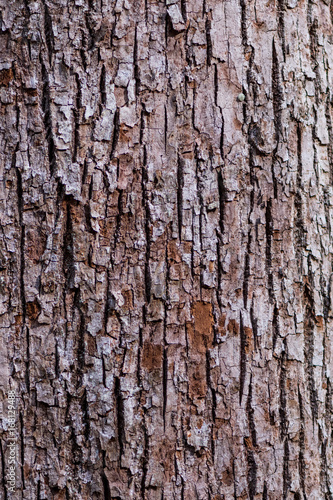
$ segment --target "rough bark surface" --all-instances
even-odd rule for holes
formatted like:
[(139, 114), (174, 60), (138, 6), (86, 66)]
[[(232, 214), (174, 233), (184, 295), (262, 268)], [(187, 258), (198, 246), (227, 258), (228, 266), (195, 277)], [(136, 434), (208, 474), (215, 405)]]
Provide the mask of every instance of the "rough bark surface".
[(2, 404), (0, 498), (12, 498), (4, 477), (8, 455), (6, 409), (8, 389), (15, 389), (18, 396), (18, 435), (17, 499), (260, 500), (333, 500), (332, 410), (333, 342), (333, 124), (333, 10), (329, 1), (264, 0), (116, 0), (2, 0), (0, 68), (1, 133), (0, 180), (1, 392)]

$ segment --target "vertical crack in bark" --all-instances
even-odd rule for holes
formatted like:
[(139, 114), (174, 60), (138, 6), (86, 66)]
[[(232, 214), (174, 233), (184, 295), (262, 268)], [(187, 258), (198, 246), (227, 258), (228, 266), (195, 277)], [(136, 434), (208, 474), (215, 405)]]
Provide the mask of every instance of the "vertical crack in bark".
[(313, 422), (317, 421), (318, 415), (318, 399), (315, 381), (315, 377), (313, 361), (314, 355), (314, 337), (316, 316), (315, 315), (315, 306), (313, 294), (313, 281), (311, 265), (311, 256), (308, 257), (308, 265), (309, 273), (308, 282), (305, 283), (304, 290), (304, 346), (305, 369), (307, 377), (307, 384), (310, 396), (310, 403), (313, 421)]
[(223, 235), (225, 229), (224, 225), (225, 213), (225, 205), (227, 201), (227, 192), (225, 187), (221, 169), (218, 172), (218, 181), (219, 203), (219, 224), (221, 235)]
[(25, 332), (26, 342), (26, 359), (25, 364), (26, 368), (25, 373), (25, 380), (28, 393), (30, 393), (30, 331), (26, 324), (26, 308), (25, 285), (24, 277), (25, 269), (25, 225), (23, 222), (23, 216), (24, 206), (23, 193), (22, 178), (20, 170), (14, 166), (17, 179), (17, 188), (18, 210), (19, 223), (21, 231), (20, 238), (20, 273), (19, 271), (20, 279), (20, 294), (22, 313), (22, 336)]
[(4, 493), (4, 500), (8, 500), (7, 486), (6, 483), (6, 477), (5, 458), (2, 444), (2, 440), (0, 438), (0, 445), (1, 461), (2, 479), (2, 485)]
[(296, 247), (295, 251), (299, 274), (301, 277), (303, 274), (303, 250), (305, 243), (305, 233), (303, 217), (302, 187), (302, 169), (303, 171), (302, 162), (302, 133), (300, 124), (298, 122), (297, 127), (297, 149), (298, 161), (296, 182), (297, 188), (294, 198), (295, 212), (295, 239)]
[(66, 211), (66, 224), (64, 233), (63, 248), (63, 270), (66, 282), (66, 288), (70, 290), (74, 288), (75, 268), (74, 248), (73, 233), (73, 228), (71, 211), (71, 207), (69, 202), (67, 202), (65, 207)]
[(286, 366), (287, 352), (286, 353), (287, 348), (286, 339), (284, 339), (283, 344), (284, 349), (282, 352), (280, 360), (280, 377), (279, 381), (280, 397), (279, 407), (280, 425), (280, 435), (282, 441), (286, 437), (288, 429), (288, 425), (286, 409), (287, 402), (286, 387), (286, 382), (287, 370)]
[(74, 129), (73, 148), (72, 161), (75, 162), (77, 161), (78, 153), (80, 146), (80, 136), (79, 132), (80, 126), (80, 111), (82, 100), (82, 93), (81, 89), (80, 80), (78, 75), (76, 72), (75, 79), (77, 88), (76, 101), (76, 105), (73, 109), (74, 125)]
[(286, 9), (285, 0), (278, 0), (277, 6), (278, 22), (278, 34), (281, 40), (283, 56), (284, 58), (284, 63), (286, 59), (285, 33), (285, 11)]
[(248, 422), (251, 438), (252, 445), (253, 447), (257, 447), (257, 443), (256, 432), (254, 416), (254, 410), (252, 406), (252, 373), (250, 377), (250, 378), (248, 394), (246, 405), (246, 410), (247, 414)]
[(253, 336), (254, 346), (255, 352), (258, 348), (258, 319), (255, 317), (253, 307), (253, 297), (252, 300), (252, 304), (250, 310), (250, 319), (252, 327)]
[(115, 393), (116, 403), (117, 425), (117, 430), (119, 450), (119, 461), (121, 466), (121, 459), (124, 452), (125, 440), (125, 426), (124, 409), (124, 405), (120, 382), (120, 378), (116, 376), (115, 381)]
[(168, 376), (168, 365), (167, 352), (167, 348), (164, 344), (163, 353), (163, 417), (164, 431), (165, 433), (166, 425), (166, 418), (167, 398)]
[(183, 198), (184, 176), (184, 160), (178, 154), (177, 171), (177, 182), (178, 180), (177, 189), (177, 207), (178, 221), (179, 241), (181, 242), (182, 241), (181, 232), (182, 234), (183, 216)]
[(256, 496), (257, 482), (257, 465), (255, 460), (254, 451), (245, 438), (244, 440), (244, 444), (246, 449), (247, 455), (247, 459), (248, 469), (247, 478), (248, 486), (249, 500), (254, 500), (255, 496)]
[(146, 150), (146, 146), (144, 146), (144, 158), (142, 168), (142, 183), (141, 187), (142, 193), (142, 205), (144, 209), (145, 217), (145, 227), (146, 245), (145, 268), (145, 289), (146, 301), (149, 305), (150, 302), (151, 290), (151, 284), (150, 263), (149, 265), (150, 258), (151, 236), (151, 217), (149, 203), (148, 191), (147, 187), (148, 179), (147, 163)]
[(277, 340), (280, 335), (279, 313), (279, 310), (276, 303), (275, 303), (273, 312), (272, 327), (272, 348), (274, 353), (276, 345)]
[(110, 159), (111, 161), (114, 157), (119, 138), (120, 128), (119, 108), (117, 108), (115, 113), (114, 116), (114, 123), (113, 130), (112, 143), (110, 155)]
[(267, 285), (270, 302), (273, 303), (274, 301), (274, 286), (272, 268), (272, 251), (273, 229), (272, 206), (272, 199), (268, 199), (266, 206), (266, 271), (268, 279), (268, 285)]
[(54, 52), (54, 36), (52, 22), (52, 18), (50, 14), (49, 9), (45, 1), (46, 0), (41, 0), (44, 5), (44, 27), (45, 39), (48, 52), (49, 64), (51, 65), (52, 60), (52, 56)]
[(303, 500), (307, 500), (305, 488), (306, 469), (305, 464), (305, 422), (303, 405), (303, 401), (301, 393), (298, 386), (298, 397), (300, 417), (300, 422), (299, 445), (299, 471), (300, 483), (303, 495)]
[(104, 471), (103, 472), (101, 476), (102, 480), (103, 487), (104, 499), (105, 500), (112, 500), (111, 494), (109, 483), (109, 482)]
[(212, 49), (211, 30), (211, 20), (207, 18), (205, 24), (206, 37), (207, 51), (207, 65), (210, 66), (211, 66), (212, 54)]
[(48, 145), (48, 154), (50, 174), (52, 176), (54, 175), (56, 166), (55, 147), (53, 136), (52, 116), (51, 107), (51, 100), (49, 84), (49, 77), (47, 72), (45, 66), (41, 60), (42, 76), (43, 85), (42, 90), (42, 107), (44, 115), (44, 125), (46, 134), (46, 138)]
[(243, 298), (244, 308), (247, 309), (248, 296), (248, 292), (250, 273), (250, 258), (251, 236), (251, 229), (250, 227), (248, 234), (248, 239), (245, 257), (244, 264), (244, 268), (243, 289)]
[(264, 482), (263, 493), (262, 500), (268, 500), (268, 496), (267, 487), (266, 481)]
[(321, 489), (325, 500), (332, 500), (332, 492), (330, 487), (330, 483), (328, 474), (327, 452), (327, 448), (328, 438), (323, 436), (320, 423), (318, 423), (318, 439), (321, 444), (320, 456), (321, 456), (320, 470), (321, 482)]
[(275, 44), (275, 40), (273, 38), (272, 47), (272, 92), (273, 102), (274, 118), (275, 136), (277, 143), (273, 153), (271, 168), (274, 193), (274, 198), (277, 199), (278, 195), (278, 185), (275, 173), (275, 166), (279, 164), (279, 161), (277, 157), (277, 152), (279, 145), (280, 141), (283, 140), (282, 114), (283, 96), (283, 92), (280, 80), (280, 68)]
[(25, 486), (24, 469), (24, 464), (25, 460), (24, 455), (24, 437), (23, 432), (24, 428), (22, 412), (19, 413), (20, 425), (20, 447), (21, 471), (22, 489), (25, 490)]
[(246, 351), (247, 343), (246, 334), (244, 329), (243, 320), (242, 314), (240, 312), (240, 379), (239, 383), (240, 385), (239, 396), (239, 400), (240, 404), (242, 403), (242, 399), (246, 374)]
[(149, 450), (149, 438), (147, 430), (146, 425), (144, 425), (144, 447), (143, 460), (142, 471), (141, 490), (141, 494), (142, 500), (145, 500), (146, 496), (145, 494), (146, 488), (146, 482), (148, 470)]
[(235, 459), (232, 460), (232, 465), (233, 479), (234, 479), (233, 483), (234, 489), (233, 487), (233, 492), (234, 500), (237, 500), (237, 485), (235, 469)]
[(244, 48), (248, 47), (247, 27), (247, 19), (246, 4), (246, 0), (240, 0), (241, 12), (241, 29), (242, 43)]
[(290, 489), (291, 481), (290, 473), (289, 468), (289, 460), (290, 456), (289, 445), (288, 437), (286, 435), (285, 439), (284, 444), (283, 469), (283, 500), (287, 500), (288, 498), (288, 493)]
[(136, 24), (135, 29), (134, 45), (133, 52), (133, 58), (134, 70), (135, 88), (135, 92), (136, 96), (138, 96), (140, 92), (140, 70), (138, 58), (138, 49), (137, 30), (137, 26)]
[(330, 171), (330, 183), (332, 186), (333, 182), (333, 131), (331, 114), (330, 109), (331, 111), (331, 105), (329, 95), (326, 100), (326, 112), (325, 112), (327, 128), (329, 138), (329, 142), (327, 146), (328, 156)]

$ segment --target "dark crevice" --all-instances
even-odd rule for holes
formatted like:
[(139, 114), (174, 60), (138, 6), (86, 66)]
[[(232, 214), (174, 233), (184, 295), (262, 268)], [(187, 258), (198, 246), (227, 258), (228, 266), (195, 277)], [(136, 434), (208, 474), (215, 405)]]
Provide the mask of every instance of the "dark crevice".
[(255, 425), (254, 416), (254, 410), (252, 406), (252, 375), (251, 373), (249, 385), (248, 396), (246, 404), (246, 409), (248, 421), (252, 444), (253, 447), (257, 447), (257, 442)]
[(272, 327), (272, 344), (273, 352), (274, 352), (276, 345), (277, 339), (280, 335), (279, 315), (279, 310), (277, 306), (277, 304), (275, 304), (273, 312)]
[(6, 479), (5, 458), (2, 444), (2, 440), (0, 440), (0, 446), (1, 460), (2, 478), (2, 485), (4, 493), (4, 500), (8, 500), (8, 495), (7, 490)]
[(283, 91), (281, 86), (280, 69), (279, 63), (276, 50), (275, 43), (273, 38), (272, 47), (272, 90), (273, 104), (274, 116), (275, 136), (277, 143), (276, 149), (277, 149), (279, 142), (282, 138), (283, 133), (282, 122)]
[(268, 291), (271, 304), (274, 302), (274, 288), (272, 268), (272, 252), (273, 230), (272, 205), (272, 199), (268, 199), (266, 206), (266, 265), (266, 269), (268, 280)]
[(48, 51), (49, 63), (51, 66), (52, 56), (54, 52), (54, 37), (52, 23), (52, 19), (50, 14), (49, 9), (44, 0), (43, 0), (44, 6), (44, 25), (45, 39)]
[(59, 378), (60, 374), (60, 367), (59, 363), (60, 359), (59, 358), (58, 341), (56, 339), (55, 350), (55, 372), (56, 378)]
[(244, 268), (243, 289), (243, 298), (244, 308), (247, 309), (248, 293), (249, 282), (250, 274), (250, 258), (251, 236), (251, 229), (249, 229), (247, 247), (245, 257)]
[(256, 464), (254, 452), (251, 447), (248, 443), (246, 439), (244, 439), (244, 444), (246, 448), (247, 454), (248, 471), (247, 476), (249, 499), (250, 500), (254, 500), (255, 496), (256, 496), (257, 480), (257, 464)]
[(163, 418), (164, 430), (165, 432), (166, 424), (166, 417), (167, 399), (168, 379), (168, 366), (167, 351), (167, 347), (164, 347), (163, 352)]
[(145, 500), (146, 496), (145, 494), (146, 486), (146, 482), (148, 470), (149, 452), (149, 438), (146, 426), (144, 424), (144, 445), (143, 462), (142, 469), (141, 490), (141, 494), (142, 500)]
[(283, 54), (284, 58), (284, 63), (285, 61), (286, 56), (285, 37), (285, 12), (286, 8), (285, 4), (285, 0), (278, 0), (277, 4), (278, 18), (278, 34), (281, 40)]
[(114, 120), (113, 135), (110, 156), (111, 161), (114, 157), (115, 152), (118, 142), (120, 130), (119, 110), (118, 107), (117, 109), (114, 116)]
[(66, 203), (66, 225), (64, 234), (63, 247), (63, 270), (66, 281), (66, 288), (70, 290), (74, 288), (75, 268), (74, 250), (73, 231), (70, 203)]
[(208, 19), (206, 19), (205, 28), (206, 33), (207, 53), (207, 65), (209, 66), (211, 65), (212, 55), (212, 49), (211, 30), (211, 21)]
[(53, 136), (52, 120), (51, 107), (51, 101), (49, 85), (49, 78), (44, 64), (41, 61), (42, 71), (42, 79), (43, 83), (42, 92), (42, 107), (44, 115), (44, 125), (46, 133), (46, 137), (48, 144), (48, 154), (50, 174), (54, 176), (56, 164), (55, 153), (55, 146)]
[(239, 396), (239, 400), (241, 405), (243, 393), (246, 374), (246, 351), (247, 343), (246, 334), (244, 329), (243, 320), (242, 314), (240, 312), (240, 378), (239, 385), (240, 383)]
[(106, 104), (106, 99), (107, 95), (106, 90), (106, 74), (105, 65), (103, 64), (101, 72), (100, 83), (100, 87), (101, 103), (104, 107)]
[(298, 386), (298, 397), (300, 416), (300, 421), (299, 444), (299, 471), (300, 485), (302, 490), (303, 496), (303, 500), (307, 500), (305, 489), (306, 467), (305, 458), (304, 453), (305, 455), (305, 422), (303, 405), (303, 401), (301, 393)]
[(135, 86), (135, 90), (136, 96), (138, 96), (140, 91), (140, 69), (138, 59), (138, 50), (137, 29), (137, 25), (135, 28), (135, 36), (134, 41), (133, 56), (134, 72)]
[(263, 493), (262, 500), (268, 500), (268, 496), (267, 485), (265, 481), (264, 484)]
[(330, 110), (331, 106), (330, 100), (328, 95), (326, 102), (326, 121), (328, 134), (329, 138), (329, 142), (327, 146), (329, 164), (330, 168), (330, 183), (332, 186), (333, 182), (333, 130), (331, 114)]
[(309, 276), (308, 279), (304, 286), (304, 307), (305, 311), (304, 320), (304, 346), (305, 368), (308, 388), (310, 395), (310, 403), (313, 421), (314, 422), (318, 419), (318, 399), (316, 387), (313, 361), (314, 355), (314, 340), (316, 319), (315, 310), (315, 305), (313, 293), (313, 282), (311, 260), (311, 256), (309, 256), (308, 261)]
[(125, 441), (125, 427), (124, 408), (124, 404), (122, 395), (121, 390), (120, 382), (120, 378), (116, 376), (115, 381), (115, 394), (116, 402), (117, 422), (117, 426), (118, 442), (120, 454), (120, 461), (124, 451)]
[(225, 205), (227, 201), (227, 191), (225, 187), (221, 168), (218, 172), (218, 181), (219, 203), (219, 224), (221, 235), (223, 235), (225, 228), (224, 229), (225, 209)]
[(183, 195), (184, 179), (184, 175), (183, 171), (184, 167), (184, 161), (178, 154), (177, 171), (177, 207), (178, 221), (179, 241), (181, 242), (182, 239), (181, 236), (183, 221)]
[(149, 305), (150, 302), (151, 290), (151, 278), (149, 261), (150, 259), (151, 235), (151, 217), (149, 204), (147, 184), (148, 182), (147, 161), (146, 156), (146, 146), (144, 146), (144, 158), (142, 170), (142, 205), (144, 209), (145, 230), (146, 242), (145, 272), (145, 289), (146, 301)]
[(291, 481), (290, 473), (289, 468), (289, 459), (290, 455), (289, 448), (289, 442), (287, 437), (286, 437), (284, 442), (284, 446), (283, 467), (283, 500), (287, 500), (288, 498), (288, 493), (290, 489)]
[(258, 319), (255, 317), (253, 307), (253, 301), (252, 299), (252, 304), (250, 310), (250, 318), (252, 327), (254, 344), (254, 349), (257, 350), (258, 346)]
[(104, 500), (112, 500), (111, 494), (109, 483), (109, 482), (105, 474), (105, 472), (103, 472), (101, 476), (102, 477), (103, 489), (104, 496)]
[(247, 28), (247, 19), (246, 4), (246, 0), (240, 0), (241, 12), (241, 27), (242, 43), (245, 49), (248, 45)]
[(24, 469), (24, 464), (25, 460), (24, 455), (24, 436), (23, 429), (24, 429), (22, 412), (19, 413), (20, 425), (20, 444), (21, 472), (22, 489), (25, 490), (25, 486)]
[(287, 405), (286, 382), (287, 372), (286, 363), (287, 355), (286, 348), (287, 350), (286, 338), (283, 342), (284, 349), (282, 352), (280, 360), (280, 376), (279, 380), (280, 398), (279, 406), (280, 426), (280, 432), (281, 440), (283, 440), (287, 434), (288, 427), (287, 414)]
[(295, 194), (294, 200), (295, 210), (295, 236), (296, 250), (295, 248), (296, 259), (298, 266), (299, 274), (303, 276), (303, 249), (306, 243), (305, 239), (305, 231), (303, 219), (302, 185), (302, 135), (301, 128), (300, 124), (297, 124), (297, 148), (298, 160), (296, 182), (297, 186), (297, 190)]

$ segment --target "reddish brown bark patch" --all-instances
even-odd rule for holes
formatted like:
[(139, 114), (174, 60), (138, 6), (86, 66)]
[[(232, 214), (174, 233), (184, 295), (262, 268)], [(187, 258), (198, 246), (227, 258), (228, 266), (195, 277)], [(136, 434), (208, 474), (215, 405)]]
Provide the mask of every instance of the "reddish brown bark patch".
[(40, 305), (37, 300), (36, 298), (33, 302), (27, 302), (26, 307), (26, 312), (28, 317), (31, 321), (35, 321), (40, 313), (41, 310)]
[(38, 262), (45, 251), (47, 238), (44, 232), (39, 229), (32, 230), (28, 230), (26, 234), (26, 243), (27, 247), (26, 252), (30, 259), (35, 260), (33, 261)]
[(229, 333), (236, 335), (239, 335), (240, 331), (239, 323), (235, 322), (237, 321), (233, 319), (230, 319), (228, 325), (228, 329)]
[(213, 337), (213, 331), (212, 324), (213, 326), (212, 304), (198, 301), (193, 306), (192, 312), (194, 319), (194, 330), (189, 329), (190, 337), (191, 347), (197, 351), (201, 352), (205, 352), (206, 349), (212, 347)]
[(13, 73), (12, 68), (8, 68), (10, 69), (4, 69), (0, 71), (0, 85), (8, 86), (8, 85), (13, 79)]
[(161, 368), (162, 364), (162, 346), (160, 345), (152, 344), (148, 342), (145, 342), (143, 347), (142, 362), (142, 366), (149, 371), (152, 371)]
[(201, 363), (202, 364), (193, 364), (189, 369), (189, 394), (191, 399), (198, 398), (205, 398), (207, 390), (206, 375), (206, 369), (205, 364)]

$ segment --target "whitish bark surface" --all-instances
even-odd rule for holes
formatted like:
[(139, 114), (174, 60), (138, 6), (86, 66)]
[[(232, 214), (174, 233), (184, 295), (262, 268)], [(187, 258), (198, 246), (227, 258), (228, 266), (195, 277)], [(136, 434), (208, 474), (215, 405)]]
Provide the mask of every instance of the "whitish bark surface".
[(215, 0), (104, 0), (2, 1), (0, 69), (1, 131), (0, 194), (1, 244), (1, 394), (4, 415), (1, 431), (1, 499), (12, 497), (4, 477), (9, 457), (7, 409), (7, 391), (14, 388), (18, 397), (18, 458), (15, 499), (81, 499), (208, 500), (261, 499), (328, 500), (333, 498), (332, 420), (333, 332), (332, 262), (333, 148), (332, 107), (333, 34), (330, 2), (318, 0), (227, 1)]

